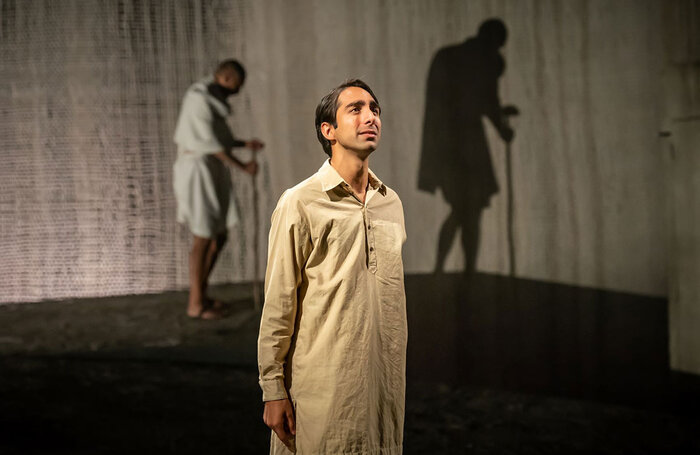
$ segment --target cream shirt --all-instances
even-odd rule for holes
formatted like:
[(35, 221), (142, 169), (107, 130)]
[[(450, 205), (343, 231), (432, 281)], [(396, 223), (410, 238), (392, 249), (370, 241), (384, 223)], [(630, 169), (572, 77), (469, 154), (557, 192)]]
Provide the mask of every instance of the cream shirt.
[[(407, 333), (404, 283), (401, 250), (406, 237), (402, 204), (396, 193), (387, 187), (370, 171), (369, 184), (364, 205), (354, 196), (350, 187), (327, 161), (317, 173), (283, 194), (272, 216), (265, 287), (265, 299), (258, 343), (258, 362), (264, 402), (289, 397), (294, 405), (296, 420), (296, 449), (298, 454), (400, 454), (402, 450), (405, 394), (405, 368)], [(290, 454), (273, 432), (270, 454)]]

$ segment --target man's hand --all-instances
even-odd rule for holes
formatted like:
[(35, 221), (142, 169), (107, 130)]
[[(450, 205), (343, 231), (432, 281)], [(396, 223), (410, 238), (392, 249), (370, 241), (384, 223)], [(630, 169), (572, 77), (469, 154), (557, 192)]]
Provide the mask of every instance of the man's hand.
[(258, 169), (258, 165), (256, 161), (250, 161), (242, 166), (242, 170), (247, 173), (253, 176), (257, 174)]
[(265, 403), (263, 419), (266, 425), (272, 429), (283, 443), (291, 450), (294, 445), (293, 439), (296, 433), (294, 411), (291, 403), (289, 399), (280, 399), (282, 400), (267, 401)]
[(252, 139), (250, 140), (245, 142), (245, 147), (255, 152), (263, 148), (265, 144), (261, 141), (257, 139)]

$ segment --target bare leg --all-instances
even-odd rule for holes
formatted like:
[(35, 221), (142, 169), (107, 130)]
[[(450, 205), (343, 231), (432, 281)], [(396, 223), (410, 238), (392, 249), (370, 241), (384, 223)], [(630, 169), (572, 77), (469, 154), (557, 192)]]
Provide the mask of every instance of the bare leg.
[(208, 252), (215, 241), (212, 239), (194, 236), (189, 258), (189, 274), (190, 290), (187, 310), (187, 314), (192, 317), (201, 317), (204, 319), (212, 319), (218, 317), (216, 313), (206, 309), (205, 306), (203, 283), (208, 275), (206, 260)]
[(435, 273), (442, 273), (444, 269), (444, 264), (448, 254), (458, 227), (458, 221), (453, 209), (444, 222), (440, 231), (436, 264)]
[(227, 240), (227, 233), (225, 232), (216, 236), (216, 239), (211, 241), (208, 250), (207, 248), (204, 266), (204, 272), (202, 275), (202, 282), (201, 284), (202, 294), (204, 301), (210, 303), (214, 309), (220, 309), (221, 305), (220, 303), (215, 302), (208, 298), (207, 293), (208, 281), (220, 253)]

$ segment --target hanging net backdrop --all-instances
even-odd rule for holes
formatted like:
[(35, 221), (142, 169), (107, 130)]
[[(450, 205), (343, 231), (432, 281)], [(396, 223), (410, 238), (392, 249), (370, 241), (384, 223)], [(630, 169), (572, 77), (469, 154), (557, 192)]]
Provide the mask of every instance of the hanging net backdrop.
[[(0, 5), (0, 150), (3, 158), (0, 167), (0, 303), (25, 302), (72, 297), (146, 293), (187, 287), (187, 261), (191, 235), (186, 228), (176, 223), (171, 168), (177, 154), (172, 138), (181, 99), (189, 84), (210, 73), (220, 59), (235, 57), (245, 62), (245, 44), (238, 38), (244, 25), (245, 8), (227, 2), (207, 1), (13, 1), (1, 0)], [(251, 177), (234, 169), (233, 179), (243, 220), (232, 232), (212, 278), (213, 283), (253, 280), (254, 248), (253, 186)], [(269, 220), (274, 201), (270, 189), (269, 168), (264, 151), (258, 158), (259, 264), (263, 264)], [(233, 132), (244, 139), (251, 135), (251, 100), (245, 89), (233, 100)], [(240, 159), (249, 160), (248, 151), (240, 151)]]
[[(510, 38), (501, 51), (507, 68), (499, 82), (501, 102), (519, 107), (512, 150), (512, 175), (507, 172), (507, 148), (496, 130), (483, 119), (499, 190), (481, 216), (476, 270), (508, 276), (511, 266), (521, 278), (654, 295), (667, 293), (664, 229), (663, 175), (657, 137), (664, 56), (659, 35), (663, 0), (643, 0), (635, 9), (622, 2), (576, 0), (568, 2), (389, 0), (385, 1), (303, 0), (0, 0), (0, 304), (72, 297), (154, 292), (186, 288), (190, 234), (176, 223), (171, 171), (176, 152), (172, 137), (182, 96), (189, 85), (210, 73), (220, 59), (235, 57), (247, 66), (249, 77), (241, 93), (233, 99), (233, 132), (243, 139), (258, 136), (268, 144), (260, 156), (258, 230), (254, 229), (251, 178), (235, 170), (233, 174), (243, 221), (234, 231), (213, 276), (213, 282), (249, 281), (254, 275), (253, 233), (260, 238), (259, 268), (263, 270), (269, 217), (280, 193), (317, 171), (325, 158), (313, 130), (313, 112), (322, 95), (348, 77), (360, 77), (371, 85), (383, 104), (382, 146), (370, 166), (403, 199), (408, 237), (403, 254), (406, 273), (433, 273), (441, 230), (453, 209), (442, 195), (417, 188), (430, 66), (439, 51), (474, 36), (483, 20), (496, 16), (505, 22)], [(445, 269), (458, 272), (464, 265), (461, 242), (455, 239)]]

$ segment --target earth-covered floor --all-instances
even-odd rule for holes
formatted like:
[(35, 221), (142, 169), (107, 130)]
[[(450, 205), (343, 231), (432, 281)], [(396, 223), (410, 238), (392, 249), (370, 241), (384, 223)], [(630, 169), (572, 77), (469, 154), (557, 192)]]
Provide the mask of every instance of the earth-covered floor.
[[(203, 453), (266, 454), (270, 432), (263, 425), (254, 351), (259, 315), (253, 308), (249, 287), (224, 285), (215, 290), (218, 296), (232, 303), (232, 316), (222, 321), (196, 321), (183, 316), (185, 293), (177, 292), (153, 295), (0, 306), (0, 454), (89, 454), (112, 453), (199, 454)], [(404, 454), (700, 454), (700, 416), (691, 405), (678, 410), (614, 404), (464, 385), (408, 379)]]

